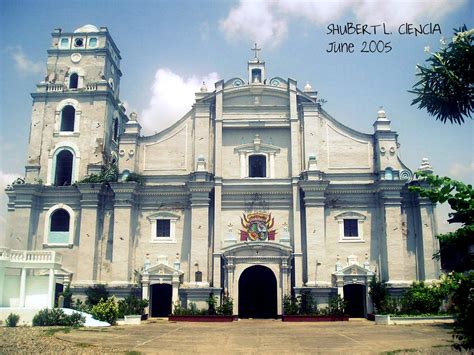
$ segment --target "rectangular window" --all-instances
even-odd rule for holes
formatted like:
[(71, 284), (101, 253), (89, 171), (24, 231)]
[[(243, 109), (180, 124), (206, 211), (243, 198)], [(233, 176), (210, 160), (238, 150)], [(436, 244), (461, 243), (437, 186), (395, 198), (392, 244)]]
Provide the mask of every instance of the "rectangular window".
[(358, 220), (356, 219), (344, 219), (344, 237), (358, 237)]
[(167, 237), (169, 238), (171, 236), (170, 231), (170, 220), (168, 219), (157, 219), (156, 227), (157, 225), (156, 233), (156, 237)]

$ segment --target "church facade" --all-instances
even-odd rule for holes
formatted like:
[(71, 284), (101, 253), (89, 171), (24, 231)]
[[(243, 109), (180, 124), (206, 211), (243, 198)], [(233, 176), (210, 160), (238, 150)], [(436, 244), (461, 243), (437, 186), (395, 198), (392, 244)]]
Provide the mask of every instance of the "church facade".
[[(170, 312), (172, 303), (204, 305), (210, 293), (233, 297), (234, 314), (244, 317), (274, 317), (282, 314), (283, 296), (310, 291), (321, 306), (338, 294), (348, 300), (351, 316), (363, 316), (372, 309), (367, 286), (374, 275), (388, 282), (392, 291), (401, 290), (415, 280), (430, 280), (439, 277), (439, 264), (430, 257), (437, 249), (434, 205), (407, 191), (414, 174), (399, 158), (397, 136), (383, 110), (378, 112), (371, 134), (361, 133), (340, 123), (322, 108), (316, 92), (308, 84), (301, 90), (295, 80), (267, 76), (265, 62), (256, 55), (248, 63), (246, 77), (220, 81), (210, 90), (203, 84), (190, 111), (165, 130), (150, 136), (142, 136), (139, 118), (135, 113), (127, 114), (120, 100), (120, 53), (106, 28), (87, 25), (72, 32), (54, 31), (48, 52), (47, 75), (33, 94), (33, 107), (25, 181), (11, 186), (6, 191), (9, 198), (5, 246), (12, 249), (54, 251), (62, 256), (62, 269), (56, 272), (57, 283), (70, 283), (73, 292), (82, 293), (87, 286), (104, 283), (112, 293), (120, 295), (139, 291), (150, 303), (150, 316), (163, 316)], [(117, 176), (107, 183), (89, 178), (100, 174)], [(427, 161), (421, 167), (429, 169)]]

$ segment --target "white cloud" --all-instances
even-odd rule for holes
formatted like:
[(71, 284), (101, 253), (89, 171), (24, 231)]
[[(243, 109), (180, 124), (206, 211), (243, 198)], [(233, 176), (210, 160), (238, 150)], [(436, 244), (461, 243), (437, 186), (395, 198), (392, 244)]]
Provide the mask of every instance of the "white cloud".
[(344, 1), (340, 0), (328, 1), (288, 0), (259, 0), (255, 1), (245, 0), (240, 0), (239, 4), (231, 9), (227, 17), (220, 21), (220, 28), (229, 40), (241, 39), (249, 41), (256, 41), (260, 44), (272, 47), (278, 45), (286, 38), (289, 21), (302, 19), (323, 27), (340, 19), (351, 11), (355, 17), (351, 21), (371, 25), (386, 23), (389, 29), (404, 23), (431, 22), (438, 20), (465, 3), (465, 0), (454, 1), (450, 0), (424, 0), (410, 1), (388, 0), (353, 0)]
[(241, 0), (238, 6), (231, 9), (229, 15), (224, 19), (220, 21), (220, 28), (229, 40), (241, 39), (243, 37), (259, 44), (274, 46), (278, 45), (287, 35), (287, 21), (283, 18), (279, 18), (272, 7), (275, 5), (275, 1), (254, 0)]
[(473, 183), (474, 181), (474, 163), (469, 164), (465, 164), (455, 163), (450, 166), (449, 171), (449, 176), (452, 178), (459, 179), (466, 182), (467, 183)]
[(204, 81), (211, 92), (213, 89), (214, 83), (219, 80), (218, 74), (213, 72), (201, 77), (195, 75), (188, 78), (184, 78), (166, 68), (159, 68), (155, 75), (155, 80), (151, 88), (152, 96), (148, 108), (144, 109), (142, 113), (138, 118), (143, 128), (144, 134), (150, 134), (161, 131), (177, 121), (187, 112), (191, 109), (192, 105), (195, 101), (195, 93), (199, 91)]
[(29, 59), (24, 52), (21, 46), (17, 46), (8, 50), (11, 56), (15, 63), (15, 67), (21, 75), (39, 74), (45, 72), (45, 65), (40, 62), (35, 62)]

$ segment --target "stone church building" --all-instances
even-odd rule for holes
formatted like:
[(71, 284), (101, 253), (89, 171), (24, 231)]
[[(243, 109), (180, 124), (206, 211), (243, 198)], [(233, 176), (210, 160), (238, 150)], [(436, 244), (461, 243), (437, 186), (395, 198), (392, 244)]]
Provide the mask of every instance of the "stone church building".
[[(138, 115), (126, 112), (120, 100), (121, 55), (107, 28), (87, 25), (72, 32), (54, 30), (47, 60), (47, 75), (34, 93), (25, 180), (6, 188), (9, 199), (5, 247), (13, 250), (52, 251), (62, 256), (62, 267), (55, 271), (56, 283), (70, 284), (74, 294), (79, 294), (92, 284), (105, 284), (111, 293), (121, 296), (134, 291), (150, 301), (150, 316), (166, 316), (174, 302), (195, 302), (202, 308), (211, 291), (218, 296), (226, 293), (234, 300), (234, 314), (244, 317), (274, 317), (282, 314), (283, 295), (310, 290), (320, 306), (339, 293), (349, 302), (348, 312), (353, 316), (364, 316), (372, 307), (368, 294), (368, 283), (374, 275), (388, 282), (393, 293), (416, 280), (430, 280), (439, 277), (439, 264), (431, 258), (437, 247), (434, 205), (407, 191), (414, 174), (399, 158), (397, 136), (383, 110), (374, 115), (373, 133), (361, 133), (337, 121), (322, 108), (316, 93), (308, 83), (301, 89), (293, 79), (267, 75), (266, 63), (260, 58), (256, 47), (244, 76), (217, 82), (209, 89), (203, 84), (190, 111), (165, 130), (150, 136), (142, 136)], [(113, 175), (117, 166), (117, 182), (83, 182), (84, 178), (107, 169)], [(427, 160), (421, 167), (430, 170)]]

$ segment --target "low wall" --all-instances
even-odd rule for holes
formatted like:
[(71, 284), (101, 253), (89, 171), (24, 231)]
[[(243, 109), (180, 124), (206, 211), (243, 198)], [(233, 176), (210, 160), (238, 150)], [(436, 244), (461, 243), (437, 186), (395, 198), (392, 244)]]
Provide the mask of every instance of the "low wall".
[(454, 323), (454, 317), (450, 316), (442, 316), (420, 317), (399, 317), (387, 315), (375, 315), (375, 324), (380, 325), (398, 325), (421, 324), (425, 324), (448, 323)]
[(0, 307), (0, 320), (4, 326), (5, 322), (5, 321), (9, 314), (13, 313), (19, 315), (20, 319), (18, 323), (18, 326), (23, 325), (31, 325), (33, 317), (43, 308), (27, 308), (7, 307)]

